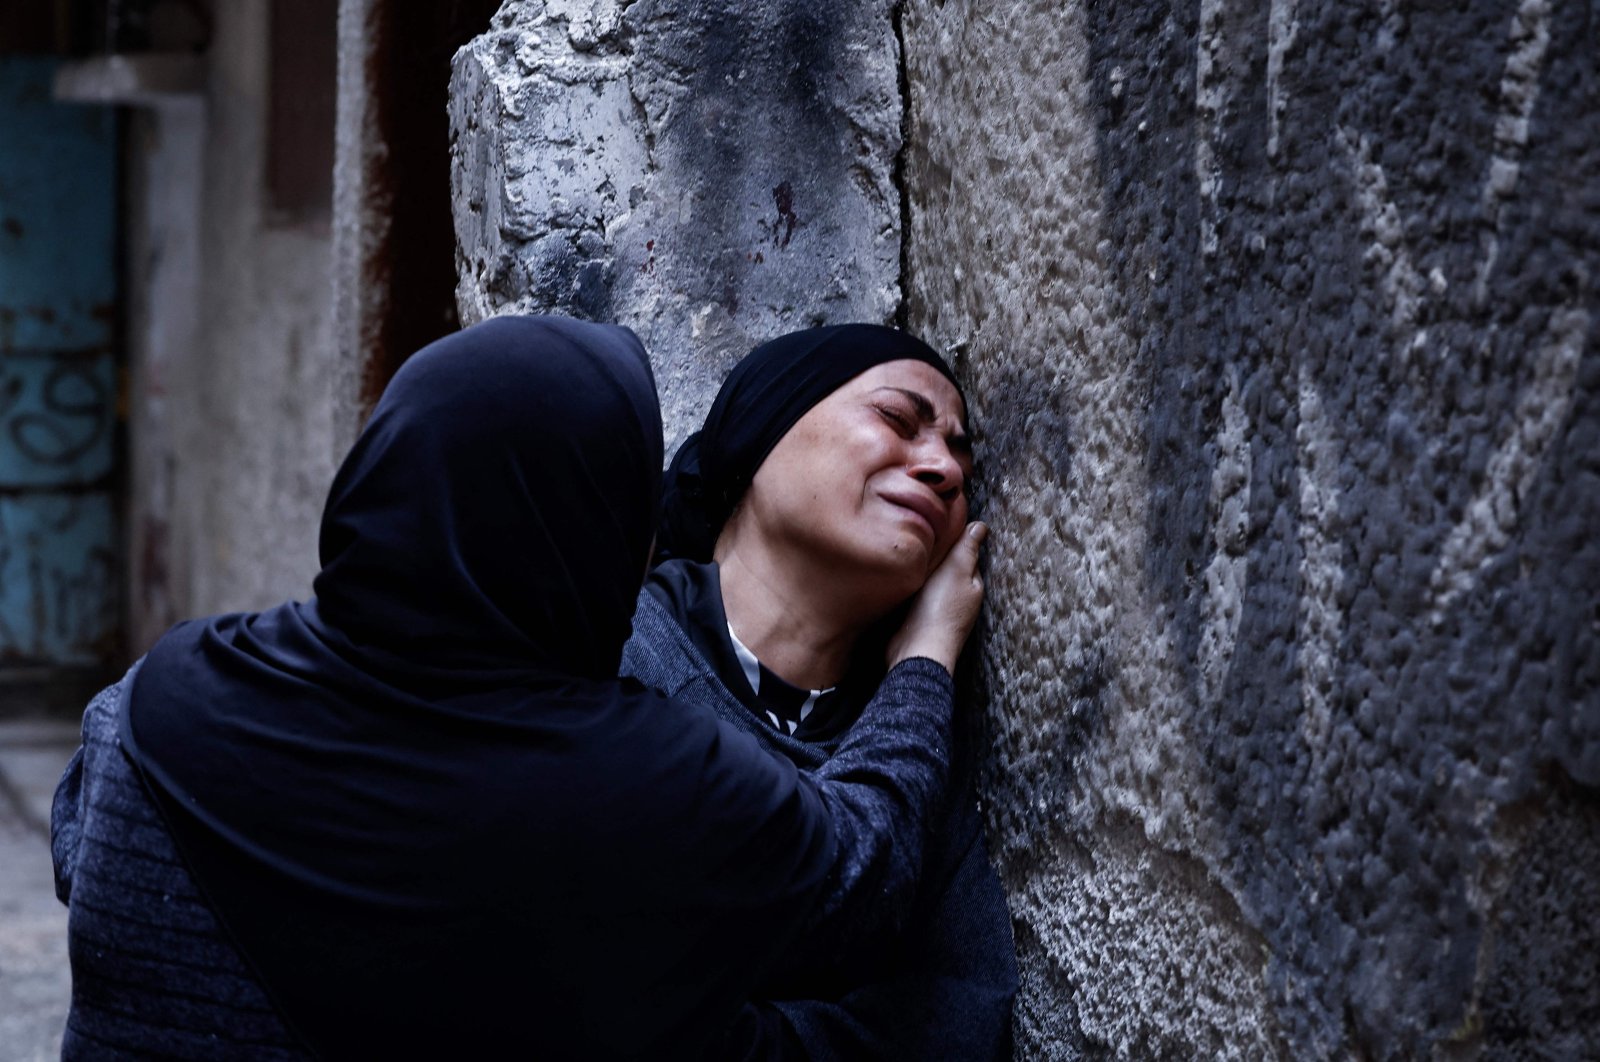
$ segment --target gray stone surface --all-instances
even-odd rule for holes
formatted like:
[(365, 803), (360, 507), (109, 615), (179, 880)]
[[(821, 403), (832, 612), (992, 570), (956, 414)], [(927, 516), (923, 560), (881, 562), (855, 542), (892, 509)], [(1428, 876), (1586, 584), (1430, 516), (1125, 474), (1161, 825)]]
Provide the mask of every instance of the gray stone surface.
[(1600, 868), (1600, 542), (1600, 363), (1595, 340), (1600, 254), (1600, 133), (1592, 9), (1577, 3), (1344, 6), (1202, 0), (1197, 4), (914, 1), (904, 17), (910, 96), (909, 323), (962, 359), (977, 422), (992, 553), (984, 674), (994, 751), (987, 782), (990, 823), (1018, 922), (1027, 984), (1017, 1013), (1021, 1058), (1600, 1058), (1600, 927), (1592, 900)]
[(703, 413), (707, 394), (739, 355), (771, 335), (821, 322), (890, 320), (899, 308), (900, 198), (891, 178), (900, 144), (898, 49), (889, 7), (836, 0), (690, 3), (685, 0), (508, 0), (489, 31), (457, 55), (452, 82), (453, 178), (460, 271), (457, 301), (465, 323), (500, 312), (559, 312), (628, 324), (638, 332), (655, 360), (671, 448)]
[(66, 937), (67, 911), (55, 898), (48, 835), (49, 802), (61, 774), (78, 743), (77, 725), (53, 720), (15, 719), (0, 721), (0, 1062), (45, 1062), (59, 1057), (61, 1036), (71, 996)]
[(78, 744), (79, 726), (78, 722), (52, 719), (19, 719), (0, 722), (0, 783), (13, 811), (22, 824), (48, 835), (51, 802), (67, 759)]

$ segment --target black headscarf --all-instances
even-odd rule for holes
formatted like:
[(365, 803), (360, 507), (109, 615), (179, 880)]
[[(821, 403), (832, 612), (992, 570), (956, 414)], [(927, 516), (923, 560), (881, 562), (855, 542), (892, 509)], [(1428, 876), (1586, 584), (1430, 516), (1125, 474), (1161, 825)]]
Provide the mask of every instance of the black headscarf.
[(323, 516), (316, 601), (180, 624), (146, 656), (134, 683), (122, 734), (204, 892), (286, 1018), (315, 1052), (330, 1057), (487, 1057), (515, 1051), (549, 1057), (672, 1056), (731, 1015), (765, 953), (780, 950), (820, 886), (835, 842), (814, 792), (783, 765), (708, 717), (613, 678), (647, 560), (663, 451), (653, 380), (637, 339), (625, 329), (545, 318), (497, 318), (431, 345), (401, 368), (336, 478)]
[(682, 444), (665, 476), (657, 561), (679, 558), (700, 562), (709, 561), (720, 531), (771, 450), (806, 412), (855, 376), (878, 365), (897, 360), (920, 361), (938, 370), (960, 391), (960, 386), (947, 364), (931, 347), (906, 333), (880, 325), (848, 324), (815, 328), (784, 335), (755, 348), (736, 365), (722, 385), (702, 427)]

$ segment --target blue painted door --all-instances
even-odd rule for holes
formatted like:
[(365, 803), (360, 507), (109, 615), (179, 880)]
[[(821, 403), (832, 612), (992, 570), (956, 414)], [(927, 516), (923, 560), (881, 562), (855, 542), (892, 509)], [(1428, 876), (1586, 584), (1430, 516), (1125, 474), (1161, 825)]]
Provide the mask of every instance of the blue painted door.
[(79, 667), (109, 663), (118, 651), (120, 589), (114, 492), (117, 367), (112, 346), (115, 337), (117, 156), (114, 117), (109, 108), (56, 103), (50, 95), (55, 59), (0, 56), (0, 668), (18, 665)]

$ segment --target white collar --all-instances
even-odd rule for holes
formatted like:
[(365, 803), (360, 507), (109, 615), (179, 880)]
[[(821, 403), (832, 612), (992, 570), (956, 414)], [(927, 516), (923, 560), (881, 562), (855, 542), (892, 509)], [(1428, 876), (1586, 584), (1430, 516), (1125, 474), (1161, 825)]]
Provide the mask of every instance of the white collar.
[[(759, 660), (753, 653), (737, 636), (729, 622), (728, 633), (744, 674), (751, 689), (759, 695), (761, 680), (761, 666)], [(809, 691), (809, 695), (799, 711), (799, 716), (802, 721), (806, 719), (816, 702), (821, 696), (832, 692), (837, 687), (830, 687), (825, 689)]]

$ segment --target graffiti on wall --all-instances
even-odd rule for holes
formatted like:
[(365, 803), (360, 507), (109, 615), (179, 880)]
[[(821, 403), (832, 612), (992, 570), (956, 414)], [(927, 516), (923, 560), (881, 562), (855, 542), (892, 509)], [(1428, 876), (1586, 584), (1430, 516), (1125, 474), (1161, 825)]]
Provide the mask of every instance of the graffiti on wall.
[(106, 662), (117, 653), (119, 588), (113, 491), (117, 369), (111, 348), (115, 271), (115, 127), (107, 110), (56, 104), (51, 97), (52, 60), (8, 56), (0, 60), (0, 141), (27, 144), (30, 150), (0, 153), (0, 665), (90, 666)]

